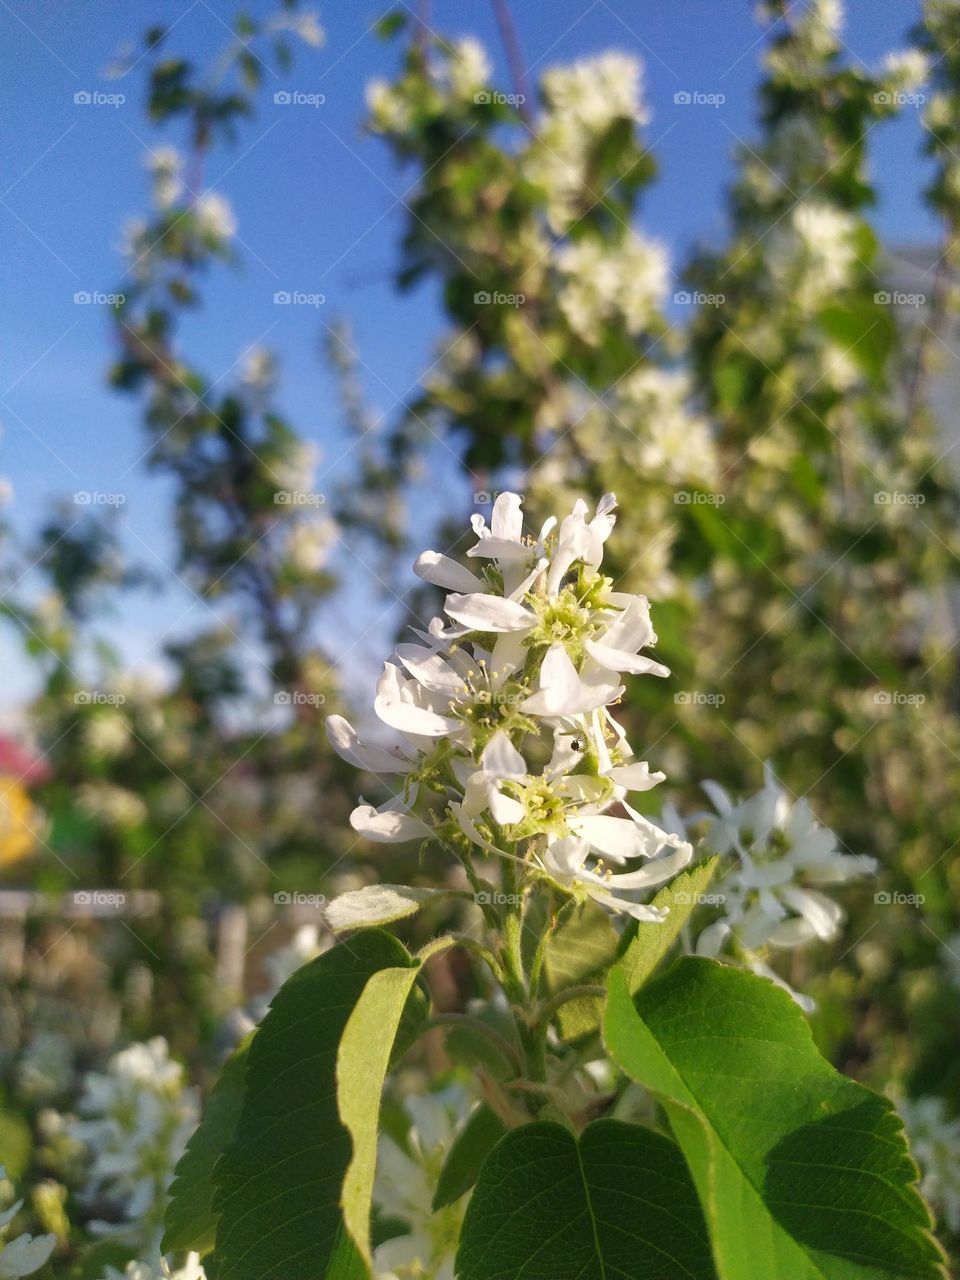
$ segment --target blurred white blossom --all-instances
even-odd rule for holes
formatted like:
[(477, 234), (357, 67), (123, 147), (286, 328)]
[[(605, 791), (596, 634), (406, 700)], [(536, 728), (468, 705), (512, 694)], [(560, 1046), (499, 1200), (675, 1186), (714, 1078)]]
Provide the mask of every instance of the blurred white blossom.
[(896, 1098), (896, 1104), (903, 1120), (912, 1153), (920, 1167), (922, 1175), (921, 1190), (936, 1212), (939, 1220), (952, 1232), (960, 1232), (960, 1118), (950, 1118), (944, 1100), (936, 1095), (914, 1099)]
[(134, 1044), (114, 1055), (104, 1072), (89, 1072), (84, 1079), (84, 1089), (76, 1108), (80, 1117), (69, 1122), (68, 1135), (86, 1145), (91, 1157), (84, 1197), (89, 1200), (105, 1198), (116, 1206), (121, 1223), (93, 1222), (90, 1229), (100, 1234), (115, 1233), (138, 1237), (149, 1253), (159, 1242), (167, 1189), (176, 1163), (200, 1117), (197, 1093), (185, 1085), (182, 1066), (170, 1058), (166, 1041), (158, 1036), (150, 1041)]

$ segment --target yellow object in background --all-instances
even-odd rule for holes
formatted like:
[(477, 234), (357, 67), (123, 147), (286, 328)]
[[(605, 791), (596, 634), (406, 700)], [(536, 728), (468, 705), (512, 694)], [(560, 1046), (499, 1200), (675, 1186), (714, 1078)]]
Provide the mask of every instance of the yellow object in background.
[(16, 778), (0, 776), (0, 866), (6, 866), (27, 857), (35, 851), (42, 823), (42, 817), (23, 786)]

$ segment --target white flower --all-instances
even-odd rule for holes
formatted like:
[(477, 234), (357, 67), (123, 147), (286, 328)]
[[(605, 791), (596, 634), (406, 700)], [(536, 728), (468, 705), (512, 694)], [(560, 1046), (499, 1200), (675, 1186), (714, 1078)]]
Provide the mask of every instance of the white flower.
[(589, 168), (592, 154), (616, 120), (626, 119), (642, 125), (649, 117), (641, 99), (641, 64), (637, 59), (619, 52), (610, 52), (576, 62), (573, 66), (552, 68), (543, 77), (541, 84), (544, 106), (537, 134), (521, 160), (526, 177), (546, 192), (549, 224), (558, 234), (566, 231), (580, 208), (592, 207), (603, 194), (590, 188)]
[(201, 195), (193, 205), (193, 212), (202, 233), (215, 240), (222, 241), (231, 239), (237, 231), (236, 221), (229, 201), (218, 192), (208, 192)]
[(703, 785), (716, 810), (706, 835), (706, 844), (718, 854), (735, 854), (736, 862), (717, 884), (724, 897), (724, 917), (706, 929), (697, 941), (697, 952), (715, 956), (732, 936), (749, 952), (765, 946), (788, 950), (815, 940), (832, 941), (838, 934), (845, 915), (841, 907), (822, 890), (875, 872), (875, 859), (842, 853), (833, 832), (818, 823), (804, 799), (792, 801), (766, 765), (764, 789), (736, 806), (722, 787), (709, 781)]
[(469, 37), (453, 43), (444, 61), (441, 74), (441, 85), (456, 99), (473, 101), (475, 95), (489, 84), (492, 72), (491, 66), (483, 46), (475, 38)]
[(387, 1136), (380, 1139), (373, 1199), (383, 1217), (407, 1223), (409, 1232), (392, 1238), (376, 1248), (373, 1259), (378, 1280), (454, 1280), (454, 1257), (467, 1197), (434, 1213), (432, 1205), (433, 1195), (443, 1163), (454, 1138), (456, 1119), (467, 1111), (470, 1099), (457, 1087), (442, 1092), (407, 1098), (403, 1104), (412, 1121), (407, 1140), (409, 1154)]
[(331, 550), (339, 535), (339, 529), (335, 521), (321, 516), (310, 520), (304, 519), (297, 522), (288, 530), (285, 545), (286, 556), (294, 569), (301, 573), (308, 574), (318, 573), (325, 567)]
[[(592, 515), (580, 500), (562, 521), (547, 520), (535, 538), (524, 535), (520, 497), (507, 492), (496, 499), (489, 529), (480, 515), (472, 520), (477, 541), (467, 552), (478, 573), (435, 551), (419, 556), (415, 568), (421, 578), (452, 589), (443, 607), (453, 626), (435, 618), (417, 643), (400, 644), (378, 681), (374, 710), (392, 736), (383, 742), (365, 741), (343, 717), (330, 717), (327, 726), (331, 744), (350, 764), (397, 779), (394, 798), (377, 808), (364, 802), (350, 815), (353, 828), (376, 842), (439, 838), (461, 849), (464, 835), (483, 852), (517, 859), (556, 885), (642, 918), (662, 918), (633, 895), (662, 883), (689, 861), (693, 850), (682, 837), (662, 831), (626, 802), (630, 791), (646, 791), (664, 778), (639, 760), (609, 709), (625, 692), (620, 674), (665, 676), (667, 669), (639, 651), (656, 642), (646, 598), (613, 591), (601, 571), (604, 545), (615, 525), (615, 498), (606, 494)], [(420, 795), (440, 796), (441, 806), (422, 809)], [(612, 876), (603, 860), (618, 864), (621, 872)], [(544, 747), (553, 747), (545, 764)]]
[(936, 1095), (916, 1099), (896, 1098), (896, 1104), (903, 1120), (911, 1150), (922, 1172), (921, 1191), (935, 1209), (938, 1217), (951, 1232), (960, 1232), (960, 1119), (948, 1117), (944, 1100)]
[(105, 1073), (88, 1072), (77, 1108), (82, 1118), (70, 1121), (69, 1136), (86, 1144), (92, 1157), (84, 1198), (91, 1200), (107, 1199), (116, 1203), (125, 1220), (118, 1229), (95, 1221), (90, 1228), (99, 1234), (115, 1233), (140, 1236), (148, 1249), (158, 1244), (167, 1189), (175, 1165), (197, 1123), (199, 1107), (195, 1091), (184, 1087), (182, 1066), (169, 1058), (166, 1041), (160, 1037), (132, 1045), (113, 1056)]
[(574, 120), (588, 133), (597, 133), (607, 128), (618, 119), (627, 118), (643, 124), (649, 117), (641, 101), (642, 64), (634, 56), (617, 51), (608, 52), (582, 59), (569, 66), (552, 68), (545, 73), (542, 80), (543, 94), (550, 112)]
[(87, 816), (117, 830), (124, 830), (137, 825), (148, 818), (148, 809), (141, 797), (134, 792), (118, 785), (96, 780), (79, 786), (76, 793), (78, 805)]
[(176, 149), (170, 146), (161, 146), (151, 151), (146, 159), (146, 163), (152, 174), (154, 197), (158, 208), (167, 209), (174, 205), (183, 194), (184, 186), (181, 176), (184, 166), (184, 159)]
[(611, 247), (598, 240), (581, 240), (565, 247), (557, 257), (560, 280), (557, 296), (558, 304), (574, 332), (585, 341), (594, 345), (602, 340), (605, 324), (622, 327), (632, 334), (639, 333), (654, 320), (663, 304), (669, 279), (668, 261), (662, 247), (631, 233), (622, 244)]
[[(618, 818), (598, 816), (570, 824), (585, 838), (565, 837), (551, 843), (543, 857), (544, 868), (558, 881), (575, 889), (582, 888), (588, 896), (612, 910), (626, 913), (641, 921), (661, 922), (667, 914), (665, 910), (644, 905), (629, 897), (629, 892), (659, 886), (689, 864), (693, 847), (682, 841), (675, 844), (671, 853), (651, 856), (665, 842), (675, 841), (676, 837), (668, 836), (649, 822), (633, 823)], [(640, 855), (651, 859), (641, 870), (612, 873), (600, 858), (590, 867), (588, 860), (591, 850), (602, 846), (606, 848), (606, 857), (613, 861), (624, 861)], [(615, 858), (610, 849), (619, 849), (624, 852)]]
[(74, 1069), (74, 1052), (70, 1040), (65, 1036), (56, 1032), (40, 1031), (31, 1038), (24, 1048), (16, 1067), (15, 1076), (18, 1092), (31, 1099), (45, 1102), (66, 1091), (72, 1081)]
[[(24, 1233), (5, 1243), (1, 1241), (7, 1229), (22, 1207), (24, 1201), (18, 1200), (0, 1212), (0, 1280), (18, 1280), (39, 1270), (48, 1260), (56, 1245), (56, 1235), (49, 1234), (33, 1237)], [(6, 1180), (6, 1170), (0, 1165), (0, 1184)]]
[(926, 80), (930, 70), (930, 60), (927, 54), (915, 47), (906, 50), (889, 53), (883, 62), (883, 70), (899, 91), (913, 91)]
[(190, 1252), (182, 1267), (172, 1270), (166, 1260), (162, 1258), (157, 1266), (139, 1261), (130, 1261), (122, 1273), (112, 1266), (106, 1268), (104, 1280), (206, 1280), (204, 1269), (196, 1252)]
[(797, 202), (793, 209), (788, 224), (776, 230), (770, 239), (769, 267), (775, 278), (792, 288), (795, 302), (803, 309), (813, 308), (832, 298), (833, 294), (849, 285), (857, 259), (856, 234), (859, 224), (856, 216), (821, 201)]

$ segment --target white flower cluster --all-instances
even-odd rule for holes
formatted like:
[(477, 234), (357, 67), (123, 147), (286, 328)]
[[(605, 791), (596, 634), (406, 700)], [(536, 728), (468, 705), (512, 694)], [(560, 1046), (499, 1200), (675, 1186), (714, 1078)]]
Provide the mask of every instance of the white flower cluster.
[(84, 1194), (89, 1199), (104, 1197), (117, 1204), (125, 1222), (118, 1226), (97, 1222), (90, 1226), (98, 1234), (146, 1231), (146, 1243), (152, 1248), (158, 1240), (167, 1190), (175, 1165), (199, 1119), (199, 1103), (194, 1091), (184, 1086), (182, 1066), (170, 1059), (166, 1040), (160, 1037), (132, 1045), (113, 1056), (105, 1072), (88, 1072), (77, 1108), (81, 1117), (68, 1125), (71, 1137), (86, 1144), (93, 1157)]
[(817, 821), (805, 799), (792, 800), (766, 766), (764, 789), (740, 804), (734, 804), (724, 788), (713, 782), (703, 784), (717, 813), (710, 816), (705, 843), (715, 853), (735, 856), (736, 862), (716, 883), (717, 894), (722, 897), (723, 917), (705, 929), (696, 942), (698, 954), (717, 955), (730, 939), (749, 952), (764, 948), (791, 949), (815, 940), (830, 941), (837, 937), (845, 915), (840, 905), (821, 890), (825, 886), (841, 884), (874, 872), (877, 864), (872, 858), (847, 854), (838, 849), (836, 835)]
[(902, 1118), (912, 1152), (922, 1171), (921, 1191), (936, 1211), (938, 1217), (951, 1232), (960, 1233), (960, 1119), (949, 1119), (943, 1098), (934, 1095), (915, 1099), (897, 1098), (896, 1103)]
[[(656, 642), (646, 597), (618, 592), (600, 571), (604, 543), (614, 527), (615, 497), (606, 494), (592, 516), (581, 500), (559, 524), (551, 517), (534, 537), (524, 535), (520, 497), (504, 492), (495, 501), (490, 528), (479, 514), (472, 519), (476, 542), (466, 555), (479, 563), (479, 573), (434, 550), (421, 554), (414, 567), (420, 578), (450, 591), (443, 606), (448, 619), (434, 618), (417, 643), (400, 644), (378, 682), (375, 711), (395, 737), (386, 743), (363, 741), (349, 722), (337, 715), (326, 721), (331, 744), (349, 762), (372, 773), (403, 778), (399, 794), (379, 809), (363, 803), (350, 816), (354, 829), (376, 842), (432, 838), (472, 851), (522, 859), (544, 878), (642, 920), (661, 919), (663, 913), (637, 901), (634, 893), (663, 883), (690, 861), (693, 847), (680, 836), (663, 831), (630, 805), (627, 794), (650, 789), (664, 778), (638, 759), (609, 708), (624, 694), (623, 674), (667, 676), (667, 669), (640, 651)], [(429, 795), (441, 800), (432, 824), (414, 811)]]
[[(49, 1259), (56, 1244), (56, 1235), (49, 1234), (33, 1237), (24, 1232), (7, 1243), (4, 1239), (8, 1228), (22, 1207), (23, 1201), (17, 1200), (0, 1212), (0, 1280), (18, 1280), (39, 1270)], [(5, 1169), (0, 1165), (0, 1184), (4, 1189), (8, 1186)]]
[(786, 224), (774, 232), (770, 239), (769, 268), (778, 283), (791, 287), (796, 304), (804, 310), (815, 309), (830, 300), (837, 291), (849, 285), (857, 258), (856, 237), (860, 223), (854, 215), (823, 202), (798, 202)]
[(643, 124), (648, 117), (641, 98), (641, 64), (635, 57), (613, 51), (578, 61), (571, 66), (552, 68), (542, 78), (544, 106), (536, 137), (523, 159), (525, 175), (547, 193), (549, 221), (554, 232), (564, 233), (584, 201), (591, 206), (603, 193), (589, 193), (588, 176), (591, 156), (601, 137), (620, 118)]
[(122, 1272), (111, 1266), (107, 1266), (103, 1280), (207, 1280), (197, 1252), (190, 1252), (183, 1265), (175, 1270), (170, 1268), (165, 1259), (161, 1259), (157, 1265), (139, 1261), (131, 1261)]
[(77, 789), (76, 797), (79, 808), (89, 818), (117, 831), (123, 831), (146, 821), (149, 811), (145, 802), (137, 793), (127, 788), (104, 781), (99, 780), (80, 785)]
[(574, 332), (586, 342), (596, 346), (602, 339), (605, 325), (613, 323), (636, 335), (650, 324), (664, 304), (669, 276), (669, 262), (662, 247), (630, 232), (620, 244), (610, 245), (598, 240), (581, 240), (562, 249), (557, 258), (560, 280), (557, 303)]
[(388, 1136), (380, 1139), (373, 1201), (384, 1218), (401, 1220), (410, 1230), (379, 1245), (374, 1254), (376, 1280), (416, 1280), (428, 1276), (433, 1280), (454, 1280), (454, 1258), (465, 1206), (464, 1198), (435, 1213), (431, 1202), (447, 1152), (452, 1144), (457, 1121), (467, 1110), (470, 1102), (463, 1091), (455, 1088), (405, 1099), (404, 1106), (412, 1121), (405, 1151)]

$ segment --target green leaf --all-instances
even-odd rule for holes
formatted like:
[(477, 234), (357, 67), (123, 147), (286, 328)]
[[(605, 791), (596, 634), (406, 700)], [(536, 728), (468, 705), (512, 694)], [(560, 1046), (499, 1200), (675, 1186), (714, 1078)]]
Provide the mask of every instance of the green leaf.
[(343, 1184), (341, 1202), (345, 1227), (362, 1258), (372, 1266), (369, 1235), (373, 1187), (376, 1163), (381, 1093), (402, 1014), (420, 968), (418, 963), (379, 971), (370, 978), (348, 1021), (340, 1043), (336, 1071), (339, 1116), (352, 1137), (352, 1155)]
[(621, 1068), (662, 1102), (689, 1165), (705, 1211), (720, 1280), (942, 1280), (942, 1253), (930, 1234), (930, 1214), (916, 1190), (916, 1172), (892, 1103), (838, 1073), (816, 1050), (806, 1021), (786, 992), (750, 972), (689, 956), (633, 998), (624, 971), (612, 970), (603, 1032), (609, 1051)]
[(165, 1217), (165, 1230), (161, 1247), (163, 1252), (196, 1251), (202, 1255), (214, 1248), (218, 1215), (213, 1209), (214, 1187), (214, 1166), (224, 1148), (236, 1131), (243, 1104), (248, 1052), (252, 1033), (228, 1059), (205, 1106), (200, 1124), (191, 1137), (176, 1167)]
[(824, 309), (820, 315), (821, 326), (828, 337), (845, 350), (867, 374), (876, 380), (881, 378), (896, 336), (896, 326), (889, 306), (863, 301), (835, 304)]
[(433, 1211), (441, 1209), (457, 1200), (475, 1185), (481, 1167), (488, 1154), (506, 1132), (506, 1127), (497, 1115), (485, 1104), (481, 1103), (474, 1110), (450, 1147), (440, 1174), (433, 1200)]
[[(621, 939), (611, 923), (609, 913), (589, 898), (573, 915), (561, 923), (547, 944), (544, 959), (544, 974), (547, 991), (551, 993), (601, 977), (615, 960)], [(568, 1002), (561, 1007), (557, 1016), (558, 1029), (565, 1040), (576, 1039), (594, 1030), (599, 1023), (599, 1001), (588, 999)]]
[(430, 899), (443, 894), (442, 890), (385, 884), (367, 886), (360, 889), (347, 891), (328, 904), (324, 913), (328, 926), (335, 932), (390, 923), (415, 914)]
[[(644, 984), (675, 942), (683, 926), (699, 903), (716, 869), (719, 859), (713, 857), (680, 873), (654, 896), (650, 905), (670, 910), (663, 923), (639, 923), (620, 963), (628, 976), (631, 991), (635, 992)], [(558, 1017), (561, 1033), (566, 1040), (577, 1039), (597, 1029), (602, 1016), (603, 999), (587, 997), (581, 1000), (573, 1000), (561, 1007)], [(604, 971), (615, 957), (610, 953)]]
[(578, 1138), (559, 1123), (539, 1122), (511, 1131), (501, 1140), (483, 1166), (463, 1223), (455, 1273), (461, 1280), (614, 1280), (716, 1280), (706, 1230), (689, 1173), (676, 1144), (652, 1130), (615, 1120), (599, 1120), (588, 1126)]
[(408, 952), (394, 937), (376, 929), (357, 934), (298, 970), (280, 990), (250, 1045), (245, 1096), (235, 1137), (225, 1149), (214, 1170), (214, 1211), (220, 1213), (213, 1267), (230, 1280), (319, 1280), (334, 1257), (342, 1226), (340, 1191), (351, 1157), (351, 1135), (339, 1116), (336, 1095), (336, 1065), (339, 1045), (348, 1021), (370, 978), (381, 970), (403, 968), (412, 964)]
[(655, 895), (652, 906), (669, 908), (669, 914), (663, 924), (640, 923), (620, 963), (627, 977), (630, 991), (635, 993), (644, 985), (670, 949), (693, 912), (702, 901), (720, 859), (714, 856), (681, 872)]

